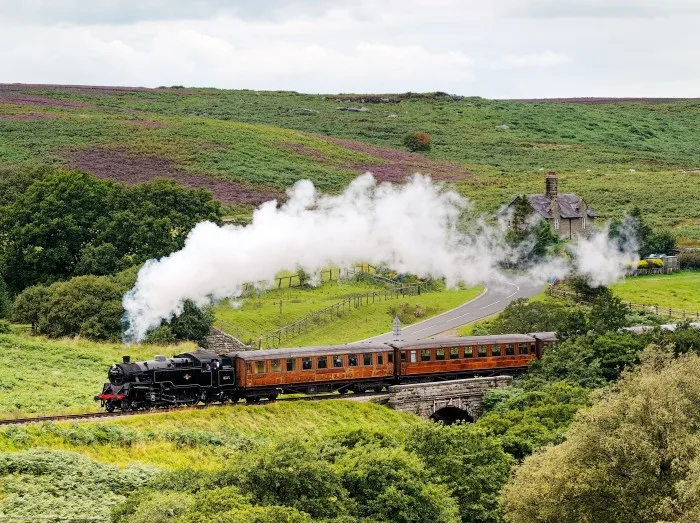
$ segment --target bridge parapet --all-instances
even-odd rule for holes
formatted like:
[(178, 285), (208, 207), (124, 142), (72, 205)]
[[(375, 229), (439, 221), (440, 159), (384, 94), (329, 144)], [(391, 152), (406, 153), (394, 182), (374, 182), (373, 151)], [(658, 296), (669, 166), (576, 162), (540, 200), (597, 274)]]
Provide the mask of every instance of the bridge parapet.
[(483, 396), (486, 391), (491, 389), (510, 386), (513, 379), (510, 375), (489, 377), (390, 386), (388, 406), (395, 410), (413, 413), (423, 418), (443, 421), (450, 423), (459, 420), (473, 421), (482, 414)]

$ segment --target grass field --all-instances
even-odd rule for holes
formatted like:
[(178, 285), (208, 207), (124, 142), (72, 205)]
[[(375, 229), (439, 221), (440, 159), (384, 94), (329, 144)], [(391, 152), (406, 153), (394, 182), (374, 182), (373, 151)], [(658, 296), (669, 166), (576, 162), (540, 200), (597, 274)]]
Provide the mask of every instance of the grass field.
[[(315, 288), (301, 289), (283, 289), (266, 292), (257, 297), (235, 302), (238, 308), (233, 308), (228, 301), (215, 308), (216, 326), (244, 341), (255, 341), (257, 337), (299, 320), (308, 314), (338, 302), (349, 296), (374, 291), (385, 290), (369, 283), (353, 282), (327, 282)], [(425, 292), (418, 296), (408, 296), (379, 302), (354, 309), (350, 309), (334, 321), (316, 324), (296, 337), (284, 340), (285, 345), (299, 345), (343, 343), (359, 340), (391, 331), (393, 318), (392, 308), (405, 304), (413, 307), (418, 306), (424, 311), (424, 317), (410, 319), (419, 321), (453, 308), (479, 295), (484, 288), (478, 286), (473, 288), (435, 292)]]
[[(137, 174), (149, 176), (170, 175), (189, 183), (209, 184), (202, 176), (225, 184), (213, 188), (226, 203), (250, 205), (282, 194), (282, 189), (300, 178), (309, 178), (325, 190), (338, 191), (359, 173), (372, 169), (380, 179), (399, 180), (411, 172), (422, 171), (449, 182), (476, 202), (477, 211), (493, 211), (521, 193), (543, 191), (542, 174), (552, 169), (561, 173), (560, 191), (580, 193), (603, 218), (617, 215), (638, 204), (652, 225), (672, 226), (685, 244), (700, 244), (700, 202), (696, 197), (700, 171), (700, 151), (696, 146), (700, 101), (660, 103), (626, 102), (600, 104), (564, 103), (536, 103), (470, 98), (456, 100), (440, 95), (387, 96), (400, 103), (361, 103), (351, 97), (307, 95), (288, 92), (231, 91), (206, 89), (114, 90), (0, 86), (0, 165), (13, 166), (41, 163), (78, 167), (129, 182)], [(417, 130), (428, 131), (434, 148), (425, 156), (404, 154), (401, 141), (407, 133)], [(361, 105), (368, 110), (361, 112), (338, 111), (339, 107)]]
[(661, 307), (668, 307), (695, 312), (700, 312), (700, 273), (694, 272), (681, 272), (669, 275), (650, 275), (629, 278), (611, 287), (615, 294), (624, 300), (642, 304), (657, 305)]
[(121, 361), (122, 354), (130, 354), (133, 360), (151, 359), (156, 354), (171, 355), (193, 349), (194, 345), (190, 343), (174, 346), (135, 345), (128, 347), (124, 345), (92, 342), (81, 340), (50, 340), (43, 338), (18, 335), (0, 335), (0, 417), (18, 417), (24, 414), (48, 414), (97, 411), (99, 406), (92, 398), (101, 391), (103, 383), (107, 382), (107, 371), (112, 363)]
[(46, 423), (0, 429), (0, 451), (18, 451), (37, 447), (76, 452), (102, 462), (126, 466), (135, 464), (156, 466), (162, 468), (181, 468), (186, 469), (219, 468), (237, 452), (289, 438), (314, 439), (338, 430), (372, 429), (390, 432), (398, 435), (411, 425), (422, 422), (419, 418), (370, 403), (341, 400), (326, 400), (319, 402), (276, 403), (251, 407), (240, 405), (210, 408), (206, 410), (190, 410), (132, 417), (110, 421), (67, 423)]

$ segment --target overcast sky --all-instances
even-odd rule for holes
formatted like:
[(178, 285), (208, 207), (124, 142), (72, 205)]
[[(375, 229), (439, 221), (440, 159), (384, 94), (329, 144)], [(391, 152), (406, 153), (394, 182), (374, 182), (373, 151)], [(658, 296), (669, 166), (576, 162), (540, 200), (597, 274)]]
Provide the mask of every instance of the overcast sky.
[(700, 0), (177, 0), (0, 0), (0, 82), (49, 83), (145, 86), (176, 85), (301, 91), (309, 93), (439, 91), (493, 98), (593, 96), (700, 97)]

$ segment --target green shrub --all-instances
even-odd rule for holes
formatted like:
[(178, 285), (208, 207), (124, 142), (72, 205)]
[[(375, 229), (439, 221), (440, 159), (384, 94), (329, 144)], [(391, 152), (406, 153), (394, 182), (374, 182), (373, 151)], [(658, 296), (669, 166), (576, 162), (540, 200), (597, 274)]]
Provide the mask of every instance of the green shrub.
[(430, 151), (431, 147), (430, 142), (430, 134), (423, 132), (417, 132), (419, 131), (408, 134), (403, 138), (403, 143), (410, 151), (415, 152), (419, 151), (424, 152)]
[(644, 270), (649, 268), (649, 262), (646, 260), (640, 260), (637, 265), (637, 268), (640, 269)]
[(691, 252), (679, 253), (678, 258), (681, 271), (682, 270), (700, 270), (700, 250), (695, 252)]

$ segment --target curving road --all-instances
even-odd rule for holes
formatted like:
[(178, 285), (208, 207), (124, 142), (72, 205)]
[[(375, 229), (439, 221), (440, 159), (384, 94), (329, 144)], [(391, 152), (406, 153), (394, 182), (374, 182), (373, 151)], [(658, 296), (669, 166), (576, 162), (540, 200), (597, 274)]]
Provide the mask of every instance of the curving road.
[[(474, 322), (500, 312), (512, 301), (519, 298), (529, 298), (541, 292), (544, 288), (543, 284), (518, 281), (517, 283), (513, 282), (499, 283), (498, 286), (489, 287), (478, 297), (458, 307), (418, 323), (413, 324), (403, 328), (401, 339), (406, 341), (432, 337), (451, 330), (468, 323)], [(361, 341), (390, 341), (395, 338), (391, 332)]]

